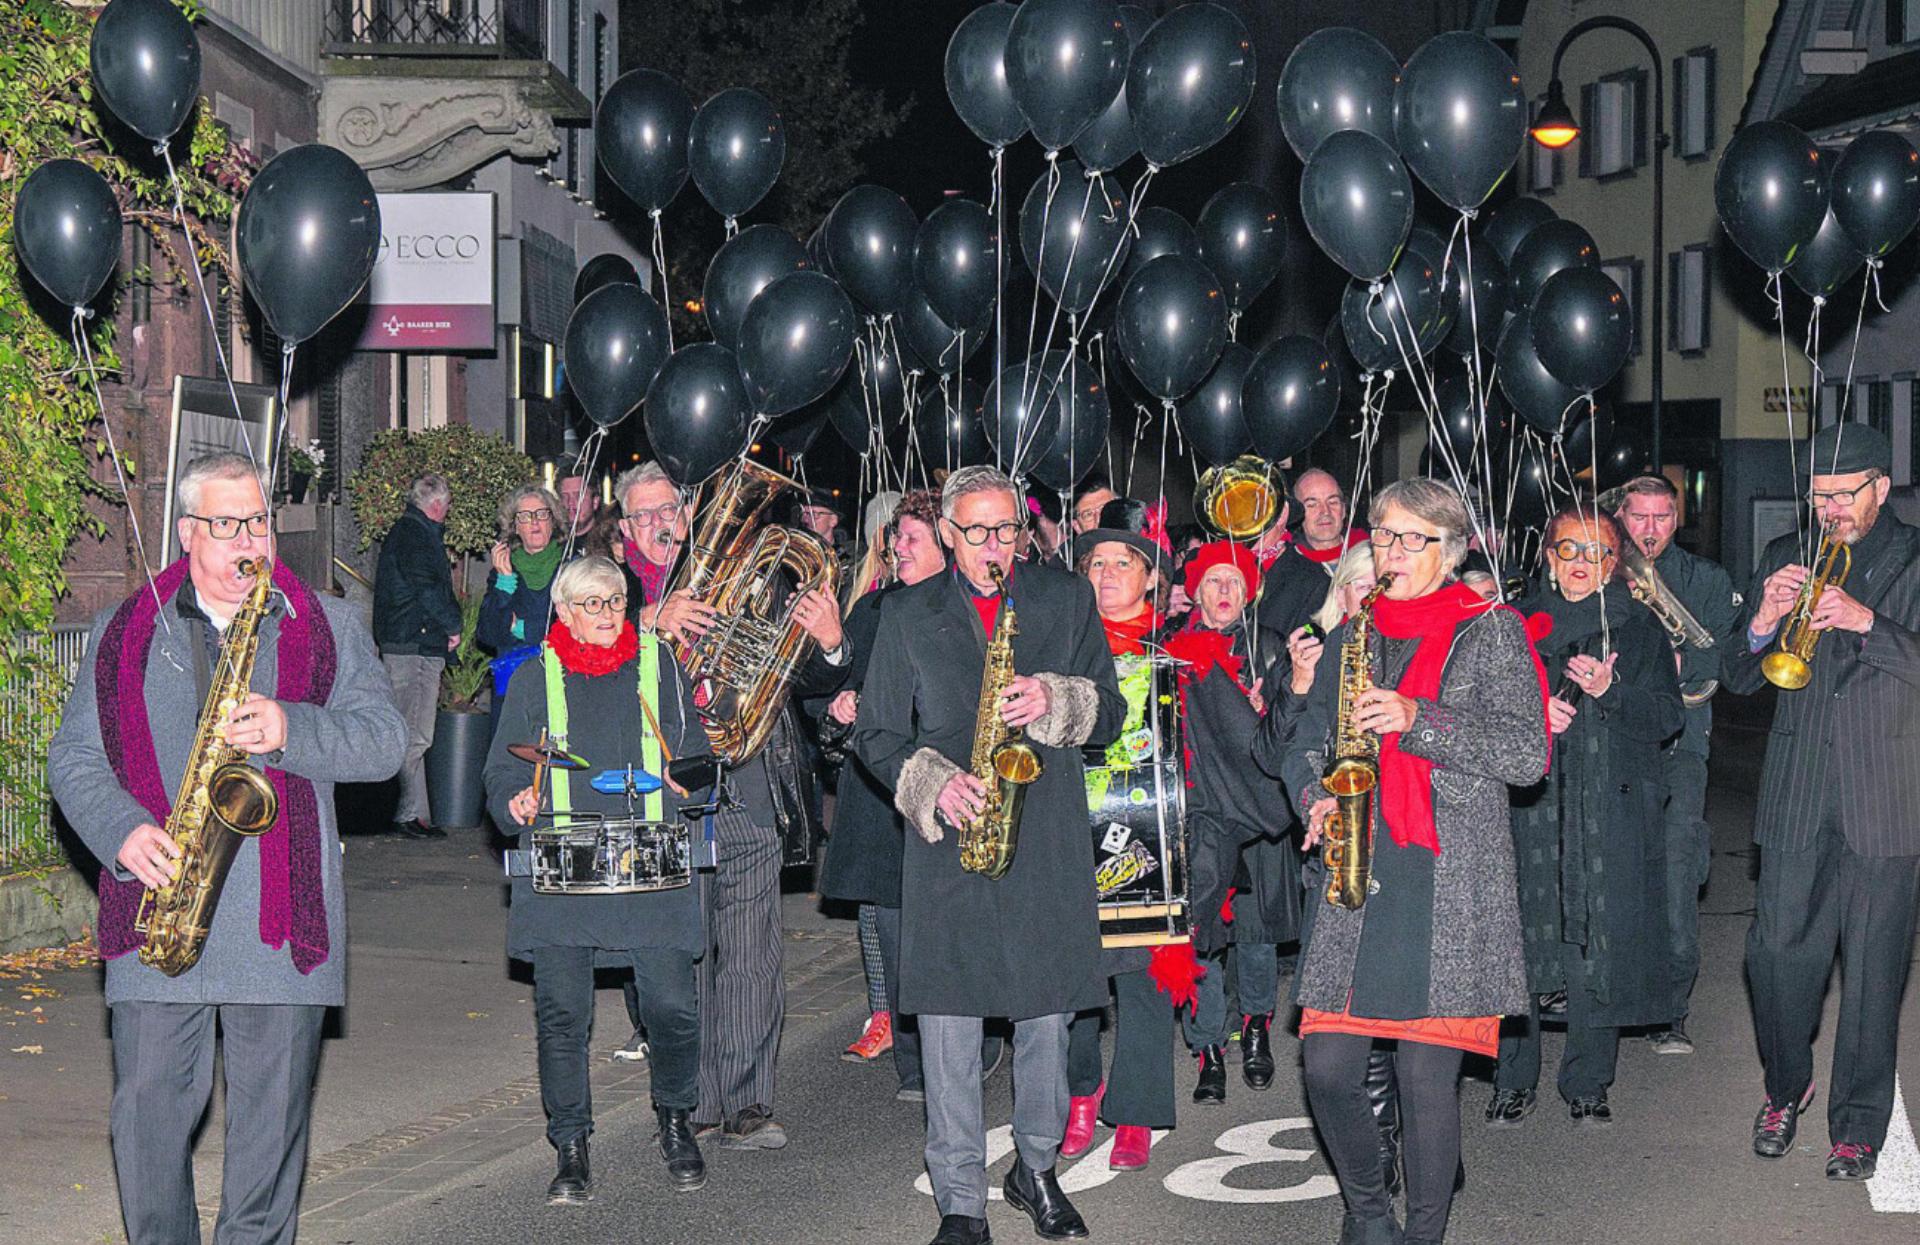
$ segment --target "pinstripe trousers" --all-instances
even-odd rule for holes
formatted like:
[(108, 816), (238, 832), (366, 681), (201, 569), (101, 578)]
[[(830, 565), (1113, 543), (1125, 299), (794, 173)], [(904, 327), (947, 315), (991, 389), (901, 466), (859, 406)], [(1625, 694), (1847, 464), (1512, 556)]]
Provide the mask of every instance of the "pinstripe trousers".
[(746, 1107), (757, 1106), (770, 1113), (774, 1105), (776, 1061), (785, 1002), (780, 896), (781, 844), (774, 830), (756, 825), (743, 808), (723, 808), (715, 817), (716, 868), (707, 883), (707, 945), (699, 973), (701, 1041), (698, 1122), (719, 1124)]

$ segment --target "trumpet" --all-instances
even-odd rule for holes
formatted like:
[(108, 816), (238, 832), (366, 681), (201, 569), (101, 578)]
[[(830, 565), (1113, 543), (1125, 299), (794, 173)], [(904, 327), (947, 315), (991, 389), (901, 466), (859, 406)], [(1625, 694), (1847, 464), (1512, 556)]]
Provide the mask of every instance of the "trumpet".
[(1762, 659), (1761, 670), (1767, 681), (1784, 690), (1797, 690), (1805, 687), (1811, 678), (1811, 664), (1821, 633), (1811, 626), (1812, 618), (1827, 588), (1844, 586), (1852, 568), (1850, 547), (1826, 532), (1815, 560), (1819, 570), (1805, 582), (1782, 630), (1778, 649)]

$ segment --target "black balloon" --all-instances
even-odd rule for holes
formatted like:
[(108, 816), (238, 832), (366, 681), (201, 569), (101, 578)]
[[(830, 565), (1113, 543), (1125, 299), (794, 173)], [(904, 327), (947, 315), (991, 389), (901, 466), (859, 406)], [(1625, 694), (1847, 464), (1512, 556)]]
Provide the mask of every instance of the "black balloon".
[(1176, 8), (1156, 22), (1135, 51), (1127, 77), (1127, 101), (1141, 150), (1152, 166), (1167, 167), (1192, 157), (1226, 136), (1245, 113), (1255, 88), (1255, 54), (1251, 37), (1238, 16), (1214, 3), (1189, 3)]
[[(1087, 476), (1105, 452), (1111, 420), (1110, 403), (1098, 371), (1084, 358), (1075, 358), (1060, 376), (1050, 404), (1058, 409), (1053, 443), (1030, 470), (1034, 479), (1058, 492), (1070, 492)], [(1049, 366), (1058, 366), (1065, 361), (1064, 352), (1049, 352)]]
[(1356, 278), (1371, 282), (1383, 276), (1392, 266), (1408, 234), (1413, 218), (1413, 189), (1406, 167), (1388, 143), (1365, 131), (1349, 130), (1332, 134), (1322, 142), (1307, 161), (1301, 180), (1302, 213), (1310, 233), (1329, 257)]
[(740, 327), (750, 305), (762, 290), (782, 276), (813, 267), (804, 247), (782, 228), (769, 224), (755, 224), (725, 242), (709, 263), (701, 295), (704, 314), (715, 341), (736, 351), (740, 344)]
[(985, 207), (971, 200), (951, 199), (938, 206), (920, 225), (916, 235), (913, 266), (915, 281), (934, 311), (949, 324), (973, 325), (983, 323), (992, 313), (998, 287), (999, 245), (994, 217)]
[(876, 427), (885, 430), (898, 424), (906, 414), (905, 381), (899, 364), (893, 356), (884, 352), (874, 352), (848, 368), (825, 400), (828, 416), (836, 431), (849, 446), (864, 455), (874, 448)]
[[(1429, 230), (1416, 225), (1401, 256), (1385, 280), (1384, 301), (1406, 332), (1409, 328), (1421, 356), (1429, 354), (1449, 336), (1460, 308), (1460, 278), (1457, 270), (1450, 271), (1443, 279), (1443, 265), (1450, 263), (1445, 242)], [(1398, 309), (1403, 299), (1407, 314), (1403, 320)]]
[(1142, 384), (1160, 398), (1174, 400), (1190, 392), (1211, 371), (1227, 341), (1227, 311), (1219, 281), (1202, 262), (1168, 254), (1142, 267), (1123, 289), (1116, 316), (1116, 336), (1123, 357)]
[(669, 354), (667, 316), (657, 301), (637, 285), (614, 284), (593, 292), (574, 309), (565, 330), (563, 349), (567, 384), (584, 412), (596, 424), (607, 427), (621, 422), (643, 400)]
[(1180, 404), (1177, 414), (1182, 435), (1204, 463), (1223, 466), (1251, 449), (1252, 437), (1243, 406), (1243, 387), (1256, 356), (1252, 348), (1230, 341), (1210, 375)]
[(988, 389), (983, 409), (983, 429), (1002, 469), (1019, 478), (1030, 473), (1035, 465), (1051, 451), (1058, 432), (1062, 409), (1054, 394), (1066, 369), (1066, 352), (1055, 351), (1007, 367)]
[[(1463, 296), (1455, 313), (1454, 325), (1445, 343), (1447, 349), (1463, 356), (1474, 354), (1476, 343), (1482, 353), (1490, 353), (1497, 344), (1500, 330), (1510, 299), (1510, 276), (1506, 266), (1492, 247), (1483, 245), (1472, 248), (1470, 255), (1457, 247), (1451, 266), (1450, 281), (1456, 281)], [(1471, 280), (1466, 279), (1465, 270), (1471, 267)]]
[[(1498, 391), (1488, 393), (1488, 408), (1484, 415), (1475, 402), (1475, 393), (1469, 377), (1453, 376), (1442, 381), (1437, 388), (1439, 428), (1454, 459), (1466, 474), (1472, 475), (1472, 464), (1487, 456), (1497, 473), (1505, 467), (1512, 424), (1501, 409)], [(1445, 477), (1448, 473), (1444, 458), (1434, 462), (1429, 446), (1428, 474)]]
[(1867, 258), (1880, 258), (1903, 240), (1920, 220), (1920, 155), (1903, 135), (1879, 129), (1859, 136), (1849, 145), (1831, 171), (1830, 207), (1856, 248)]
[(945, 53), (944, 76), (949, 98), (962, 121), (984, 142), (994, 148), (1005, 148), (1019, 139), (1028, 128), (1007, 82), (1005, 59), (1008, 32), (1017, 11), (1016, 5), (997, 0), (973, 10), (957, 27)]
[(1277, 339), (1257, 354), (1243, 382), (1243, 412), (1256, 454), (1277, 463), (1304, 451), (1331, 425), (1340, 403), (1342, 389), (1338, 368), (1329, 350), (1322, 343), (1304, 335), (1294, 334)]
[[(1637, 435), (1621, 427), (1603, 407), (1598, 418), (1583, 414), (1576, 421), (1572, 421), (1558, 448), (1559, 458), (1570, 476), (1590, 476), (1593, 488), (1602, 491), (1623, 484), (1649, 467), (1651, 460), (1649, 449)], [(1596, 423), (1599, 429), (1599, 447), (1596, 455), (1594, 441)]]
[(1029, 269), (1066, 312), (1076, 314), (1086, 312), (1123, 266), (1131, 239), (1125, 198), (1103, 179), (1088, 179), (1077, 161), (1058, 161), (1058, 183), (1048, 204), (1050, 173), (1043, 172), (1027, 195), (1020, 213), (1020, 243)]
[(1222, 283), (1230, 312), (1242, 313), (1278, 274), (1285, 255), (1286, 229), (1283, 204), (1271, 191), (1255, 183), (1239, 182), (1222, 187), (1209, 200), (1199, 216), (1197, 230), (1202, 258)]
[(914, 412), (913, 422), (921, 456), (929, 470), (981, 464), (991, 460), (992, 449), (985, 435), (983, 417), (986, 389), (977, 382), (969, 380), (956, 388), (948, 401), (937, 394), (926, 395)]
[(1535, 227), (1557, 218), (1557, 213), (1547, 204), (1537, 199), (1521, 197), (1509, 200), (1492, 212), (1480, 237), (1496, 251), (1501, 261), (1510, 266), (1519, 247)]
[(833, 275), (855, 301), (873, 315), (888, 316), (902, 308), (912, 287), (914, 242), (918, 224), (911, 209), (896, 192), (871, 184), (853, 187), (842, 196), (827, 218), (824, 243)]
[(1561, 381), (1548, 371), (1536, 351), (1531, 313), (1523, 310), (1512, 317), (1502, 334), (1497, 352), (1497, 371), (1500, 389), (1518, 415), (1533, 427), (1548, 433), (1559, 431), (1567, 408), (1580, 397), (1581, 391)]
[(1770, 275), (1784, 270), (1815, 235), (1825, 219), (1829, 199), (1828, 172), (1819, 151), (1803, 132), (1785, 122), (1770, 120), (1747, 124), (1736, 131), (1723, 151), (1715, 177), (1715, 201), (1721, 223), (1740, 248)]
[(738, 363), (752, 409), (758, 414), (777, 415), (792, 411), (824, 395), (839, 377), (852, 353), (857, 323), (853, 307), (834, 280), (816, 271), (791, 272), (770, 283), (751, 303), (740, 325)]
[(201, 51), (189, 19), (169, 0), (113, 0), (99, 16), (90, 41), (91, 80), (110, 110), (134, 131), (157, 143), (165, 143), (183, 126), (199, 97)]
[(630, 259), (618, 253), (604, 252), (587, 261), (576, 275), (573, 293), (573, 302), (576, 306), (591, 293), (608, 285), (621, 284), (640, 285), (638, 270)]
[(986, 338), (985, 325), (962, 331), (955, 329), (932, 307), (926, 295), (917, 289), (910, 293), (907, 303), (897, 315), (895, 323), (906, 354), (905, 363), (908, 368), (945, 376), (954, 373), (977, 351)]
[(600, 160), (617, 185), (642, 209), (653, 213), (665, 209), (688, 179), (690, 132), (696, 113), (692, 100), (678, 82), (659, 71), (643, 69), (624, 74), (603, 94), (596, 113), (594, 129)]
[(735, 87), (717, 93), (699, 108), (689, 130), (687, 160), (694, 183), (712, 207), (730, 220), (756, 206), (777, 181), (786, 153), (785, 127), (777, 110), (765, 96), (749, 88)]
[(1297, 156), (1304, 162), (1327, 136), (1341, 130), (1364, 130), (1390, 144), (1396, 141), (1393, 129), (1393, 100), (1400, 67), (1389, 50), (1371, 35), (1350, 27), (1330, 27), (1315, 31), (1297, 44), (1282, 68), (1276, 94), (1283, 133)]
[[(1111, 104), (1080, 133), (1073, 143), (1074, 155), (1089, 172), (1109, 172), (1140, 152), (1140, 148), (1128, 106), (1124, 85)], [(1153, 18), (1145, 9), (1135, 5), (1121, 5), (1119, 9), (1129, 42), (1129, 57), (1153, 23)]]
[(824, 220), (813, 232), (806, 241), (805, 248), (807, 256), (814, 268), (830, 275), (834, 275), (826, 244), (827, 227)]
[(1521, 528), (1535, 527), (1544, 522), (1554, 505), (1555, 491), (1552, 472), (1548, 465), (1544, 452), (1535, 444), (1527, 451), (1523, 452), (1519, 466), (1500, 494), (1503, 502), (1502, 509)]
[(767, 428), (764, 435), (788, 454), (797, 459), (805, 455), (828, 424), (828, 412), (825, 404), (816, 404), (811, 407), (774, 420)]
[(1541, 289), (1531, 310), (1534, 349), (1543, 364), (1555, 378), (1584, 392), (1596, 391), (1613, 379), (1628, 358), (1633, 342), (1633, 327), (1626, 298), (1615, 282), (1596, 268), (1572, 267), (1555, 274)]
[(1141, 209), (1135, 218), (1134, 227), (1135, 239), (1130, 248), (1122, 273), (1123, 284), (1144, 264), (1164, 254), (1176, 254), (1198, 260), (1201, 256), (1199, 238), (1193, 226), (1172, 209), (1160, 206), (1150, 206)]
[(305, 341), (357, 298), (369, 278), (382, 235), (376, 195), (364, 171), (349, 157), (331, 146), (309, 144), (291, 147), (270, 160), (256, 175), (238, 210), (235, 247), (248, 289), (279, 338), (290, 345)]
[(1036, 138), (1047, 151), (1059, 151), (1068, 145), (1113, 102), (1126, 80), (1131, 48), (1117, 5), (1110, 0), (1024, 0), (1013, 17), (1006, 40), (1005, 75), (1011, 94)]
[(1541, 224), (1529, 232), (1510, 263), (1510, 304), (1515, 311), (1529, 306), (1549, 278), (1565, 268), (1574, 267), (1597, 268), (1600, 260), (1598, 247), (1591, 235), (1581, 226), (1570, 220), (1554, 219)]
[(1437, 347), (1451, 329), (1451, 318), (1445, 313), (1436, 270), (1409, 247), (1376, 297), (1369, 284), (1350, 281), (1341, 300), (1341, 325), (1352, 352), (1368, 373), (1405, 370), (1410, 364), (1409, 356), (1417, 359)]
[(750, 419), (746, 389), (733, 353), (716, 343), (707, 342), (681, 347), (665, 362), (647, 394), (643, 416), (648, 442), (656, 459), (675, 483), (688, 488), (698, 485), (745, 450)]
[(1785, 270), (1787, 277), (1808, 294), (1819, 299), (1826, 299), (1863, 267), (1865, 260), (1858, 246), (1839, 222), (1835, 210), (1830, 208), (1820, 229)]
[(1396, 143), (1408, 166), (1446, 203), (1461, 210), (1476, 208), (1490, 195), (1515, 162), (1527, 138), (1528, 108), (1517, 68), (1505, 53), (1481, 34), (1453, 30), (1435, 36), (1414, 53), (1402, 71), (1394, 99)]
[(22, 262), (37, 281), (63, 305), (82, 307), (99, 293), (119, 259), (123, 223), (116, 198), (103, 177), (90, 166), (73, 159), (55, 159), (38, 167), (20, 188), (15, 203), (14, 240)]

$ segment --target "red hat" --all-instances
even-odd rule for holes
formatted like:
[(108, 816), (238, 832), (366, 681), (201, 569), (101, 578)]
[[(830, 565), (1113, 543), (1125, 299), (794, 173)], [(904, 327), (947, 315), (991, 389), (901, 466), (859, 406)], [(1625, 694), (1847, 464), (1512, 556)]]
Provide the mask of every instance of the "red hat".
[(1201, 546), (1186, 563), (1184, 570), (1184, 585), (1189, 597), (1197, 597), (1198, 584), (1210, 568), (1226, 564), (1239, 571), (1245, 582), (1250, 602), (1258, 596), (1261, 580), (1256, 557), (1247, 545), (1228, 540), (1219, 540)]

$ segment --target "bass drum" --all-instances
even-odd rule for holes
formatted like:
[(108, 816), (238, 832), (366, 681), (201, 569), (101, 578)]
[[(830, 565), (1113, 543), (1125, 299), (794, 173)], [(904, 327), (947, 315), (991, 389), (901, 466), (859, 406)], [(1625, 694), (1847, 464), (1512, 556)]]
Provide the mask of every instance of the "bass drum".
[(1116, 672), (1128, 713), (1119, 736), (1109, 748), (1087, 752), (1085, 772), (1102, 942), (1108, 948), (1157, 946), (1191, 941), (1191, 905), (1182, 742), (1175, 690), (1174, 663), (1166, 657), (1123, 656), (1115, 658)]

